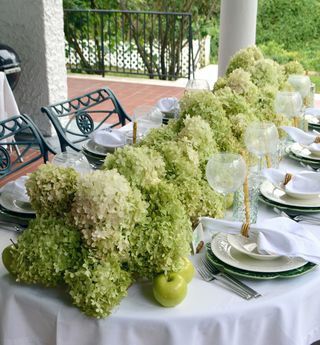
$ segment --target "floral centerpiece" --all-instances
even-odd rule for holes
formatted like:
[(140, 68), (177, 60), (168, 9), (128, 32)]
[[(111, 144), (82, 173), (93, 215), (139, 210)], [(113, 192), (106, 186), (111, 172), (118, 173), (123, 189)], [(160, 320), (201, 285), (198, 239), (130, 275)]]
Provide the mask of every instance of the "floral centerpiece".
[(46, 164), (31, 174), (26, 186), (36, 218), (19, 238), (14, 250), (12, 269), (18, 281), (53, 286), (64, 284), (74, 304), (87, 315), (99, 318), (107, 316), (126, 294), (129, 286), (138, 278), (153, 279), (157, 274), (175, 272), (181, 269), (184, 257), (189, 254), (192, 228), (198, 217), (205, 215), (216, 217), (223, 216), (223, 203), (220, 195), (209, 188), (205, 176), (205, 165), (211, 154), (222, 151), (239, 152), (244, 148), (243, 135), (248, 124), (255, 120), (265, 120), (284, 125), (287, 120), (273, 111), (273, 102), (278, 89), (287, 87), (286, 80), (289, 73), (304, 73), (300, 63), (292, 62), (282, 66), (271, 60), (265, 59), (258, 48), (250, 47), (240, 51), (231, 59), (226, 76), (218, 79), (213, 91), (186, 93), (180, 101), (181, 111), (179, 120), (170, 120), (168, 126), (151, 130), (147, 137), (138, 144), (118, 150), (107, 157), (102, 169), (80, 177), (72, 168), (64, 168)]

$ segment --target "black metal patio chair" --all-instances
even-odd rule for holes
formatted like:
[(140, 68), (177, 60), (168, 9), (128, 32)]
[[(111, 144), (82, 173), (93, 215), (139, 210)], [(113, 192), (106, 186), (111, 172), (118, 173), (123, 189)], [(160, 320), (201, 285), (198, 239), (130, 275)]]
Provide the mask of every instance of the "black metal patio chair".
[(81, 144), (88, 139), (91, 133), (98, 129), (111, 128), (125, 125), (127, 121), (131, 121), (131, 119), (126, 113), (112, 91), (108, 88), (102, 88), (87, 94), (41, 108), (41, 111), (47, 115), (52, 123), (57, 133), (60, 143), (61, 151), (66, 151), (68, 146), (77, 151), (81, 151)]
[(0, 180), (6, 176), (19, 170), (22, 169), (38, 160), (42, 160), (45, 164), (48, 161), (50, 152), (55, 154), (55, 152), (46, 141), (30, 117), (26, 115), (16, 115), (0, 121)]

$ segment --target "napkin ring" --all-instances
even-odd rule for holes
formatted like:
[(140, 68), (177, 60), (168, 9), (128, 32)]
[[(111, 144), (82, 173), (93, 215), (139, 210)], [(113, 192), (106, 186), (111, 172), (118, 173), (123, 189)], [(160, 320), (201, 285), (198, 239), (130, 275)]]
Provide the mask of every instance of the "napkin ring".
[(320, 136), (316, 136), (314, 140), (314, 143), (320, 143)]
[(288, 185), (286, 184), (292, 179), (293, 175), (289, 173), (286, 173), (284, 180), (284, 185)]
[(247, 237), (249, 237), (250, 223), (245, 222), (245, 223), (242, 224), (241, 231), (242, 236)]

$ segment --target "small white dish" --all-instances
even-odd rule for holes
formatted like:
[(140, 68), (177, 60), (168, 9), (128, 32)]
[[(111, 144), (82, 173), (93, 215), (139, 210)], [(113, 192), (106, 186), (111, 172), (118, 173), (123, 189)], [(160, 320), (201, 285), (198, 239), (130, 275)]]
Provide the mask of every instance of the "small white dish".
[[(306, 172), (308, 171), (299, 173), (299, 177), (301, 177), (300, 181), (295, 180), (295, 175), (284, 187), (286, 194), (294, 198), (299, 199), (305, 200), (310, 199), (315, 199), (319, 198), (320, 194), (320, 174), (316, 172)], [(302, 179), (305, 178), (305, 180)]]
[(241, 252), (257, 260), (273, 260), (280, 257), (279, 255), (268, 253), (264, 254), (260, 254), (257, 250), (256, 235), (254, 234), (250, 235), (250, 238), (245, 237), (240, 234), (228, 234), (227, 236), (227, 240), (232, 247)]

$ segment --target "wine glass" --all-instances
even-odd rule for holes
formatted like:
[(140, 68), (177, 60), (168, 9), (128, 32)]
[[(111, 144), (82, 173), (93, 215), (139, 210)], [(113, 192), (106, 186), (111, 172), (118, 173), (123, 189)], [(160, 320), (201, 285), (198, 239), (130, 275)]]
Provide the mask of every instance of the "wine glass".
[(71, 167), (81, 174), (85, 174), (90, 172), (93, 170), (88, 161), (86, 157), (80, 152), (61, 152), (57, 154), (56, 154), (51, 162), (52, 164), (63, 167)]
[(302, 99), (304, 104), (305, 104), (306, 99), (310, 92), (311, 85), (311, 81), (308, 75), (290, 75), (288, 79), (288, 81), (296, 91), (300, 93)]
[(133, 123), (137, 125), (137, 130), (139, 134), (143, 136), (147, 134), (148, 131), (152, 128), (157, 128), (161, 126), (162, 122), (163, 116), (160, 110), (156, 107), (148, 105), (143, 105), (136, 107), (133, 112)]
[(297, 116), (301, 113), (302, 105), (302, 100), (301, 95), (297, 92), (292, 92), (280, 91), (276, 94), (274, 106), (276, 113), (284, 115), (289, 118), (291, 119)]
[(232, 193), (236, 191), (244, 182), (246, 174), (246, 165), (244, 160), (241, 155), (237, 154), (229, 153), (219, 153), (213, 155), (209, 160), (206, 166), (206, 176), (210, 187), (216, 191), (224, 196), (224, 206), (226, 206), (226, 196), (228, 193)]
[(206, 91), (210, 91), (210, 87), (208, 81), (204, 79), (189, 79), (186, 85), (186, 92), (191, 92)]
[[(305, 119), (305, 109), (308, 104), (310, 97), (310, 93), (312, 85), (310, 78), (306, 75), (290, 75), (287, 81), (291, 84), (295, 91), (299, 92), (301, 96), (302, 100), (302, 107), (301, 111), (302, 121), (302, 129), (306, 130), (308, 129), (307, 125), (307, 121)], [(296, 119), (295, 121), (295, 126), (297, 126)]]
[(273, 123), (269, 122), (251, 122), (248, 126), (245, 132), (245, 144), (249, 152), (259, 157), (259, 170), (261, 173), (262, 167), (262, 162), (264, 155), (266, 158), (268, 167), (271, 167), (270, 157), (269, 155), (276, 153), (278, 149), (279, 140), (279, 136), (278, 131), (276, 127)]

